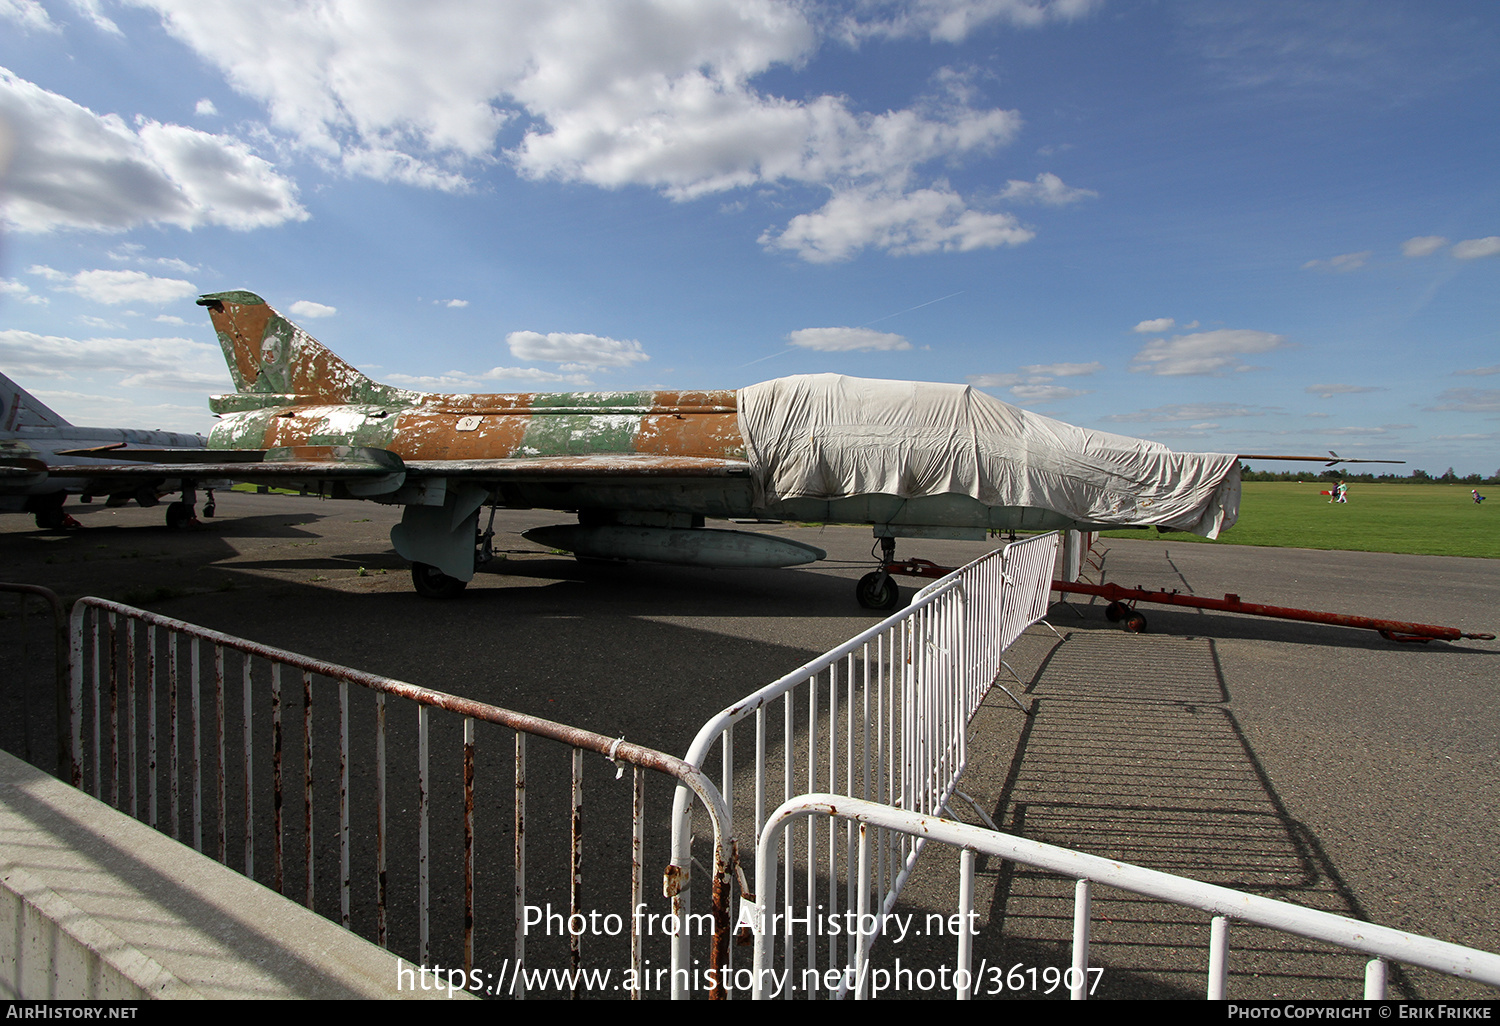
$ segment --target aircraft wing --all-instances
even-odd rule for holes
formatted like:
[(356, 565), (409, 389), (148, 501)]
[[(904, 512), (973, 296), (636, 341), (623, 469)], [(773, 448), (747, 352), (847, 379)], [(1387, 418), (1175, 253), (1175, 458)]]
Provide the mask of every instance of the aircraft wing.
[[(108, 449), (74, 450), (59, 455), (109, 457), (132, 462), (105, 467), (53, 466), (49, 471), (57, 476), (82, 475), (98, 478), (210, 477), (265, 484), (318, 480), (349, 482), (361, 497), (394, 490), (409, 481), (442, 477), (475, 482), (502, 482), (586, 480), (717, 479), (750, 476), (750, 466), (745, 460), (641, 454), (605, 454), (484, 459), (404, 461), (393, 452), (375, 448), (344, 446), (301, 446), (264, 450), (186, 450)], [(379, 489), (377, 482), (388, 484), (388, 489)]]

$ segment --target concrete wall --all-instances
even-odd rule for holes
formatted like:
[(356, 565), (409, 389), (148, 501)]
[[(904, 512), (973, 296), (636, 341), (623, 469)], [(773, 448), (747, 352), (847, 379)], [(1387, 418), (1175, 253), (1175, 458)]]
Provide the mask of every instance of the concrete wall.
[(16, 999), (269, 998), (369, 998), (437, 996), (441, 992), (397, 990), (397, 958), (314, 913), (7, 754), (0, 752), (0, 997)]

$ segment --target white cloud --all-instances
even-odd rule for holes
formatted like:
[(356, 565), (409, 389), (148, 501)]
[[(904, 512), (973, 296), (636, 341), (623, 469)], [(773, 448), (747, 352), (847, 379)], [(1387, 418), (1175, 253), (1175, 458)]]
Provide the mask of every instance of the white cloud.
[(1097, 361), (1086, 363), (1059, 363), (1043, 365), (1026, 365), (1021, 368), (1025, 374), (1053, 377), (1085, 376), (1093, 374), (1103, 369), (1104, 365)]
[(156, 265), (187, 274), (196, 273), (201, 268), (178, 258), (148, 257), (142, 255), (146, 249), (143, 245), (134, 243), (122, 243), (107, 252), (107, 256), (112, 260), (119, 262), (134, 262), (139, 264)]
[(969, 384), (984, 388), (1007, 388), (1018, 403), (1053, 401), (1089, 394), (1089, 390), (1076, 389), (1051, 383), (1055, 377), (1087, 376), (1103, 369), (1102, 362), (1064, 363), (1022, 366), (1020, 374), (997, 373), (972, 375), (966, 378)]
[(1345, 437), (1378, 436), (1390, 433), (1386, 427), (1343, 427), (1341, 428), (1319, 428), (1317, 434), (1321, 436), (1325, 435)]
[(73, 7), (98, 29), (117, 36), (123, 36), (122, 32), (114, 21), (104, 15), (98, 4), (98, 0), (68, 0)]
[(13, 230), (42, 233), (66, 227), (116, 231), (148, 223), (166, 223), (188, 228), (211, 223), (245, 230), (309, 216), (297, 202), (295, 186), (238, 139), (138, 118), (134, 130), (117, 114), (100, 115), (0, 68), (0, 120), (9, 122), (15, 144), (3, 207), (3, 219)]
[(768, 230), (759, 241), (768, 248), (792, 251), (804, 260), (823, 263), (849, 259), (862, 249), (873, 247), (899, 256), (943, 251), (964, 251), (1025, 243), (1034, 237), (1034, 232), (1021, 226), (1010, 213), (987, 213), (971, 209), (959, 195), (943, 187), (904, 192), (875, 189), (836, 192), (820, 211), (795, 216), (779, 236)]
[(864, 23), (851, 18), (845, 23), (845, 31), (851, 38), (925, 36), (935, 41), (957, 43), (987, 24), (998, 21), (1025, 28), (1038, 27), (1052, 21), (1066, 21), (1085, 16), (1102, 5), (1103, 0), (905, 0), (875, 0), (862, 6), (874, 11), (876, 15)]
[(1418, 258), (1428, 256), (1440, 249), (1448, 243), (1447, 238), (1440, 236), (1421, 236), (1411, 238), (1402, 243), (1402, 249), (1403, 255), (1409, 258)]
[(1317, 384), (1306, 387), (1305, 392), (1323, 398), (1330, 398), (1335, 395), (1350, 394), (1361, 394), (1388, 390), (1382, 387), (1374, 386), (1361, 386), (1342, 384)]
[(1500, 390), (1490, 389), (1458, 388), (1446, 390), (1440, 394), (1436, 405), (1425, 408), (1431, 411), (1442, 411), (1500, 413)]
[[(462, 299), (451, 299), (441, 304), (449, 308), (463, 308), (469, 306), (469, 301)], [(443, 302), (441, 301), (433, 301), (436, 302)]]
[(335, 307), (305, 300), (300, 300), (291, 304), (289, 310), (292, 316), (313, 319), (333, 316), (337, 314), (337, 308)]
[(457, 392), (474, 391), (482, 387), (482, 379), (459, 371), (451, 371), (441, 375), (430, 375), (416, 376), (393, 372), (384, 375), (383, 379), (397, 385), (422, 391), (433, 392)]
[(1024, 384), (1015, 386), (1010, 389), (1012, 395), (1021, 401), (1054, 401), (1089, 394), (1089, 390), (1075, 389), (1063, 386), (1043, 384)]
[[(545, 335), (530, 331), (517, 331), (509, 334), (506, 341), (513, 355), (522, 360), (561, 363), (563, 371), (579, 371), (626, 367), (649, 359), (638, 341), (613, 339), (590, 334), (553, 332)], [(518, 376), (520, 370), (512, 368), (509, 376)], [(539, 375), (547, 372), (532, 371)]]
[(215, 104), (209, 98), (202, 98), (196, 102), (194, 113), (200, 117), (216, 117), (219, 113)]
[(1143, 410), (1128, 414), (1107, 415), (1100, 419), (1110, 422), (1162, 422), (1199, 421), (1206, 418), (1251, 417), (1265, 416), (1267, 410), (1236, 403), (1197, 403), (1193, 404), (1175, 404)]
[(908, 350), (913, 347), (902, 335), (877, 331), (867, 328), (829, 327), (801, 329), (791, 332), (786, 338), (793, 346), (825, 352), (874, 351), (887, 351)]
[(1041, 173), (1034, 182), (1010, 180), (1001, 194), (1002, 199), (1018, 202), (1058, 206), (1066, 205), (1088, 198), (1098, 198), (1098, 193), (1092, 190), (1066, 186), (1059, 177), (1051, 173)]
[(1456, 376), (1487, 376), (1496, 374), (1500, 374), (1500, 365), (1494, 365), (1490, 366), (1466, 369), (1453, 372)]
[(172, 315), (168, 315), (162, 314), (152, 319), (156, 322), (180, 326), (188, 324), (183, 318)]
[(1176, 322), (1174, 318), (1157, 318), (1139, 322), (1132, 330), (1137, 333), (1147, 333), (1151, 334), (1162, 333), (1174, 327)]
[(27, 30), (38, 31), (59, 32), (60, 28), (51, 20), (46, 11), (36, 0), (0, 0), (0, 18), (14, 22)]
[(198, 290), (192, 283), (181, 279), (157, 278), (139, 271), (123, 270), (90, 270), (80, 272), (67, 279), (68, 283), (55, 286), (58, 290), (72, 293), (94, 302), (112, 305), (135, 302), (163, 304), (197, 296)]
[(128, 397), (81, 392), (74, 390), (49, 390), (33, 389), (32, 393), (75, 425), (105, 425), (203, 434), (213, 420), (204, 405), (189, 406), (166, 403), (144, 404), (138, 390)]
[(1288, 344), (1284, 336), (1247, 329), (1222, 329), (1213, 331), (1176, 336), (1169, 340), (1157, 339), (1148, 342), (1133, 359), (1131, 370), (1159, 375), (1219, 375), (1229, 371), (1245, 371), (1253, 368), (1243, 363), (1241, 357), (1285, 348)]
[[(746, 187), (804, 185), (837, 190), (835, 198), (815, 219), (764, 236), (810, 260), (839, 259), (869, 244), (904, 254), (1015, 243), (1031, 236), (1006, 215), (973, 211), (944, 185), (910, 192), (918, 167), (984, 154), (1012, 140), (1021, 123), (1015, 111), (975, 108), (960, 89), (876, 113), (855, 110), (846, 95), (777, 96), (753, 84), (764, 72), (803, 64), (816, 53), (833, 21), (811, 6), (777, 0), (512, 0), (504, 4), (431, 4), (415, 19), (406, 4), (371, 0), (269, 0), (249, 7), (238, 0), (132, 0), (159, 12), (169, 31), (222, 71), (233, 88), (265, 105), (274, 130), (348, 173), (446, 190), (467, 188), (471, 171), (504, 160), (523, 176), (614, 188), (644, 185), (678, 201)], [(1087, 0), (986, 0), (965, 5), (931, 0), (910, 15), (941, 39), (996, 18), (1023, 25), (1079, 15), (1094, 6)], [(934, 206), (896, 220), (915, 224), (891, 238), (879, 231), (858, 242), (837, 242), (840, 200), (891, 209)], [(1054, 179), (1025, 188), (1054, 202), (1082, 196)], [(518, 139), (502, 149), (499, 133), (508, 126)]]
[(1363, 251), (1339, 255), (1325, 260), (1310, 260), (1302, 265), (1302, 269), (1324, 269), (1342, 273), (1349, 272), (1364, 267), (1369, 257), (1373, 255), (1373, 251)]
[(1022, 376), (1017, 374), (995, 373), (970, 375), (965, 378), (966, 382), (976, 387), (985, 388), (994, 388), (1009, 387), (1020, 384), (1024, 381)]
[(126, 387), (178, 389), (200, 393), (233, 390), (219, 345), (178, 338), (139, 339), (109, 338), (74, 339), (14, 330), (0, 331), (0, 364), (13, 376), (68, 380), (98, 376), (121, 381)]
[(1462, 241), (1454, 245), (1452, 253), (1455, 258), (1466, 260), (1483, 258), (1500, 254), (1500, 236), (1485, 237)]
[(14, 301), (31, 305), (45, 305), (48, 301), (45, 297), (39, 296), (31, 292), (30, 288), (22, 282), (8, 279), (0, 279), (0, 296), (8, 297)]
[(492, 381), (518, 381), (550, 384), (563, 383), (585, 388), (592, 383), (584, 374), (561, 374), (533, 368), (515, 368), (497, 367), (477, 376), (458, 371), (452, 371), (436, 376), (414, 376), (391, 372), (385, 376), (391, 383), (414, 389), (431, 392), (474, 392), (488, 387)]
[(516, 368), (496, 367), (484, 373), (482, 377), (488, 380), (509, 380), (548, 384), (557, 383), (566, 383), (581, 387), (589, 387), (593, 382), (583, 373), (571, 373), (565, 374), (547, 371), (536, 368)]

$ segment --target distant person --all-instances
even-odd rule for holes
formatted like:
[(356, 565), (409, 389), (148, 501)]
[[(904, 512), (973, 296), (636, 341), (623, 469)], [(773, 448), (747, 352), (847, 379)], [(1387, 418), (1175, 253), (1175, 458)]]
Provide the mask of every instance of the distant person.
[(1480, 504), (1485, 500), (1486, 496), (1481, 495), (1475, 488), (1472, 492), (1473, 500), (1475, 504)]
[(1337, 503), (1347, 503), (1347, 486), (1345, 482), (1341, 480), (1338, 485), (1335, 491), (1336, 499)]

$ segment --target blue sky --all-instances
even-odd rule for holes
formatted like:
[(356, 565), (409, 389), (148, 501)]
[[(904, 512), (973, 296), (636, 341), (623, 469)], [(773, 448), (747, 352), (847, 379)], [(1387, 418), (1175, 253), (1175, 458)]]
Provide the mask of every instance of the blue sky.
[(0, 368), (77, 423), (207, 431), (206, 395), (231, 387), (197, 293), (251, 289), (375, 378), (435, 392), (727, 387), (805, 371), (972, 383), (1007, 401), (1074, 423), (1203, 451), (1341, 454), (1406, 460), (1428, 472), (1496, 473), (1500, 454), (1500, 8), (1490, 0), (1263, 2), (1076, 0), (936, 0), (793, 3), (776, 0), (429, 0), (0, 0), (0, 151), (5, 167), (0, 255)]

